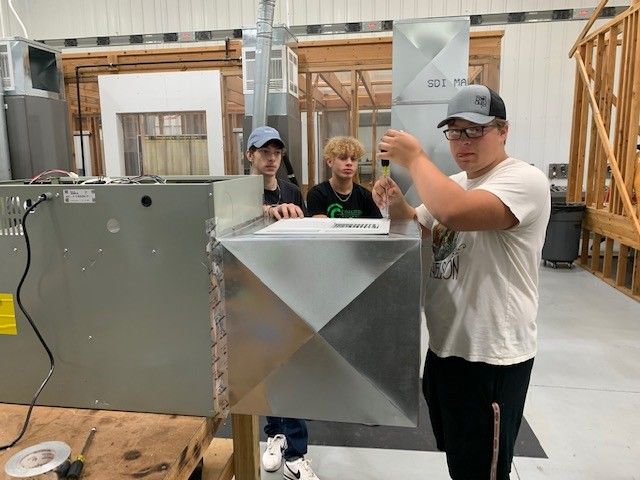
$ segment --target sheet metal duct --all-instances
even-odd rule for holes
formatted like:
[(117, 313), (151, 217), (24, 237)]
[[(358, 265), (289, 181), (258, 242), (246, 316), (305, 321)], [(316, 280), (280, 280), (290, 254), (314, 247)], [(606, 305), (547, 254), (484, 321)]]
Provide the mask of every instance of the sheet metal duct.
[[(441, 170), (448, 175), (460, 171), (451, 157), (448, 142), (440, 130), (436, 128), (437, 123), (446, 117), (447, 103), (457, 92), (461, 88), (467, 84), (469, 55), (469, 37), (470, 21), (468, 17), (421, 20), (402, 20), (394, 21), (393, 29), (392, 98), (391, 121), (392, 128), (407, 131), (419, 139), (424, 150)], [(410, 177), (404, 168), (392, 164), (392, 174), (413, 205), (421, 203), (411, 183)]]
[(260, 0), (258, 7), (256, 28), (257, 32), (257, 37), (255, 61), (255, 76), (253, 106), (252, 129), (266, 125), (267, 98), (269, 81), (269, 71), (271, 51), (273, 22), (275, 6), (275, 0)]
[[(266, 109), (267, 116), (266, 124), (277, 129), (280, 133), (287, 147), (287, 156), (296, 179), (300, 184), (302, 177), (301, 120), (299, 107), (298, 90), (297, 40), (286, 27), (278, 26), (273, 28), (270, 59), (269, 88)], [(243, 124), (244, 142), (244, 147), (252, 129), (253, 121), (254, 89), (259, 86), (254, 79), (256, 57), (257, 33), (256, 29), (244, 29), (243, 34), (243, 86), (245, 98), (245, 116)], [(289, 173), (285, 171), (284, 162), (278, 175), (286, 179)]]
[(230, 402), (231, 412), (282, 416), (381, 425), (416, 426), (418, 411), (420, 350), (420, 236), (416, 222), (398, 221), (392, 223), (390, 236), (372, 236), (269, 236), (252, 234), (266, 224), (261, 220), (230, 236), (220, 238), (225, 283), (226, 323), (229, 347)]
[(14, 178), (30, 178), (47, 169), (56, 168), (67, 170), (72, 170), (68, 107), (65, 99), (64, 80), (61, 55), (59, 51), (41, 43), (17, 37), (0, 40), (0, 55), (4, 88), (4, 102), (6, 106), (6, 121), (12, 174)]
[(2, 85), (0, 83), (0, 181), (11, 180), (11, 167), (10, 162), (8, 140), (7, 133), (6, 116), (5, 111), (6, 113), (4, 98), (4, 93)]

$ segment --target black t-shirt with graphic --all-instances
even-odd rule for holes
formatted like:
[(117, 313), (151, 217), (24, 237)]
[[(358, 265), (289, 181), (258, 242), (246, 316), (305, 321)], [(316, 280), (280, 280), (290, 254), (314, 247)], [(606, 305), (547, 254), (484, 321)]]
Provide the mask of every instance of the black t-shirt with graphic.
[(307, 216), (307, 211), (300, 189), (294, 184), (283, 179), (277, 178), (278, 188), (272, 191), (270, 190), (264, 189), (263, 200), (263, 205), (274, 205), (286, 203), (292, 203), (301, 208), (305, 216)]
[(357, 183), (353, 183), (353, 188), (351, 194), (345, 195), (334, 192), (328, 180), (311, 188), (307, 195), (307, 201), (308, 211), (310, 216), (319, 215), (326, 215), (331, 218), (382, 218), (381, 212), (373, 201), (371, 192)]

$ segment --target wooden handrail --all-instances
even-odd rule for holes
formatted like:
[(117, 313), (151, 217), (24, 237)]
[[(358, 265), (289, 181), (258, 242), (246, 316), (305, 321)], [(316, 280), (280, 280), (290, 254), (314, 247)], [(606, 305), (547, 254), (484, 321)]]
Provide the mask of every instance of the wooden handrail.
[(590, 34), (581, 41), (580, 44), (584, 44), (592, 40), (600, 34), (609, 30), (615, 26), (621, 24), (626, 18), (634, 13), (640, 9), (640, 2), (631, 6), (626, 10)]
[(597, 102), (596, 98), (589, 79), (584, 61), (580, 52), (576, 50), (575, 55), (578, 66), (578, 70), (583, 81), (586, 89), (589, 94), (589, 98), (592, 110), (592, 116), (597, 128), (597, 132), (599, 136), (611, 168), (613, 176), (617, 184), (625, 209), (632, 220), (635, 228), (640, 236), (640, 222), (637, 216), (620, 170), (619, 165), (605, 127)]
[(601, 0), (598, 6), (596, 7), (589, 20), (582, 30), (578, 37), (576, 41), (570, 50), (569, 54), (569, 58), (573, 57), (575, 51), (595, 22), (603, 9), (608, 2), (608, 0)]

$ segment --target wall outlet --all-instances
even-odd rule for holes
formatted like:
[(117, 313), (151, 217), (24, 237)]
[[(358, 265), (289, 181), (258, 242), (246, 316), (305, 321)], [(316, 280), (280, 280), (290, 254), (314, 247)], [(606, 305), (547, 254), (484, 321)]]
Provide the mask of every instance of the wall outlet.
[(549, 165), (548, 174), (548, 178), (552, 180), (555, 179), (567, 179), (568, 175), (568, 163), (553, 163)]

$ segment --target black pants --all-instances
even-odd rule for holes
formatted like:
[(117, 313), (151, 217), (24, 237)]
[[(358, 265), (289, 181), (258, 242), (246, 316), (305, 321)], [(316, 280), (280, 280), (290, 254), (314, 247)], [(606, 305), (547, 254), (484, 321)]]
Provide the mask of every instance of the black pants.
[(440, 358), (430, 350), (427, 354), (423, 379), (423, 390), (429, 409), (430, 418), (438, 449), (446, 452), (449, 474), (453, 480), (489, 480), (490, 474), (494, 428), (493, 423), (494, 415), (492, 403), (499, 404), (501, 414), (497, 480), (509, 480), (515, 442), (520, 426), (533, 363), (533, 359), (515, 365), (499, 366), (478, 362), (470, 362), (458, 357)]
[(268, 437), (273, 437), (278, 434), (284, 434), (287, 441), (287, 447), (283, 453), (285, 460), (290, 461), (306, 456), (308, 444), (308, 433), (305, 420), (299, 419), (275, 417), (268, 416), (264, 431)]

